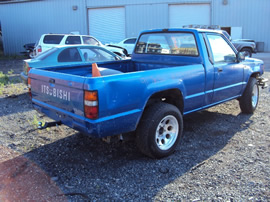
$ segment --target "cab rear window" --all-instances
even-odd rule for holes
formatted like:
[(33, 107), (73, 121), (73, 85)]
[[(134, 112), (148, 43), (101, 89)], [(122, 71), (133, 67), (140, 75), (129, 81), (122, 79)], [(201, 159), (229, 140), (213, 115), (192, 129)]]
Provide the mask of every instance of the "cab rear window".
[(151, 33), (143, 34), (140, 38), (137, 44), (136, 43), (135, 53), (148, 54), (172, 55), (198, 56), (198, 50), (195, 38), (193, 34), (191, 33), (169, 33), (165, 32), (167, 33)]
[(59, 44), (63, 38), (65, 36), (63, 35), (46, 35), (45, 37), (44, 35), (43, 43), (46, 44)]

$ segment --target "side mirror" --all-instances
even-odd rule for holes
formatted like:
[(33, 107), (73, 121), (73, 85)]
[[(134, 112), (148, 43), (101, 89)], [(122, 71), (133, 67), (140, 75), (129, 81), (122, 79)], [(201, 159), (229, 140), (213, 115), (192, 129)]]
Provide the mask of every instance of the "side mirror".
[(242, 52), (238, 52), (237, 55), (237, 61), (240, 62), (245, 60), (245, 54)]

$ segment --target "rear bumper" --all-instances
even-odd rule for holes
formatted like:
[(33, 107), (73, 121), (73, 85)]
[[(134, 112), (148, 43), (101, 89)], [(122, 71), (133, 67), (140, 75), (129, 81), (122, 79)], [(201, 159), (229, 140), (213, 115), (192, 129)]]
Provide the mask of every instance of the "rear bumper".
[(95, 120), (91, 120), (86, 118), (64, 110), (42, 103), (37, 100), (33, 99), (33, 105), (36, 110), (44, 114), (52, 119), (56, 121), (61, 121), (61, 123), (69, 127), (88, 135), (94, 137), (100, 138), (119, 134), (129, 132), (135, 130), (138, 122), (141, 115), (141, 110), (134, 110), (120, 114), (99, 119)]

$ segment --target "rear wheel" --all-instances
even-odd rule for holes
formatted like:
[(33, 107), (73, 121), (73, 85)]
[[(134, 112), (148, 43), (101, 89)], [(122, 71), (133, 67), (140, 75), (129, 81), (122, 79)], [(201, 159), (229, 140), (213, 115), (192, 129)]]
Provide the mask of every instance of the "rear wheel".
[(144, 113), (136, 132), (136, 140), (137, 146), (141, 152), (150, 157), (155, 158), (160, 158), (168, 156), (174, 152), (175, 148), (179, 142), (181, 138), (183, 131), (183, 121), (182, 116), (179, 110), (173, 105), (165, 103), (158, 103), (146, 109)]
[(240, 107), (242, 112), (245, 113), (250, 114), (254, 113), (255, 110), (258, 104), (259, 98), (259, 87), (258, 87), (256, 78), (252, 77), (251, 77), (242, 96), (239, 100)]

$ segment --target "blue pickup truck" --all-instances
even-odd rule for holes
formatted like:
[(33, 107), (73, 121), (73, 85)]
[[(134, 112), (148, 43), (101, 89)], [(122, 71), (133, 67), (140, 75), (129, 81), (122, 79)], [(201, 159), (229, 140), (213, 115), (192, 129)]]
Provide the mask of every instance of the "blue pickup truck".
[[(266, 80), (261, 77), (264, 71), (263, 61), (251, 58), (245, 59), (244, 55), (238, 53), (232, 44), (221, 32), (212, 30), (186, 29), (158, 29), (144, 31), (140, 33), (130, 60), (102, 62), (98, 63), (100, 74), (96, 76), (96, 69), (91, 64), (74, 66), (48, 67), (40, 69), (31, 69), (29, 73), (29, 80), (32, 97), (32, 102), (35, 109), (53, 119), (59, 124), (64, 124), (72, 128), (94, 137), (102, 138), (131, 132), (135, 132), (137, 145), (140, 151), (151, 158), (160, 158), (170, 155), (182, 138), (183, 130), (183, 115), (208, 108), (233, 99), (238, 99), (242, 113), (253, 113), (257, 106), (259, 98), (259, 86), (266, 87)], [(108, 73), (102, 75), (103, 71)]]

